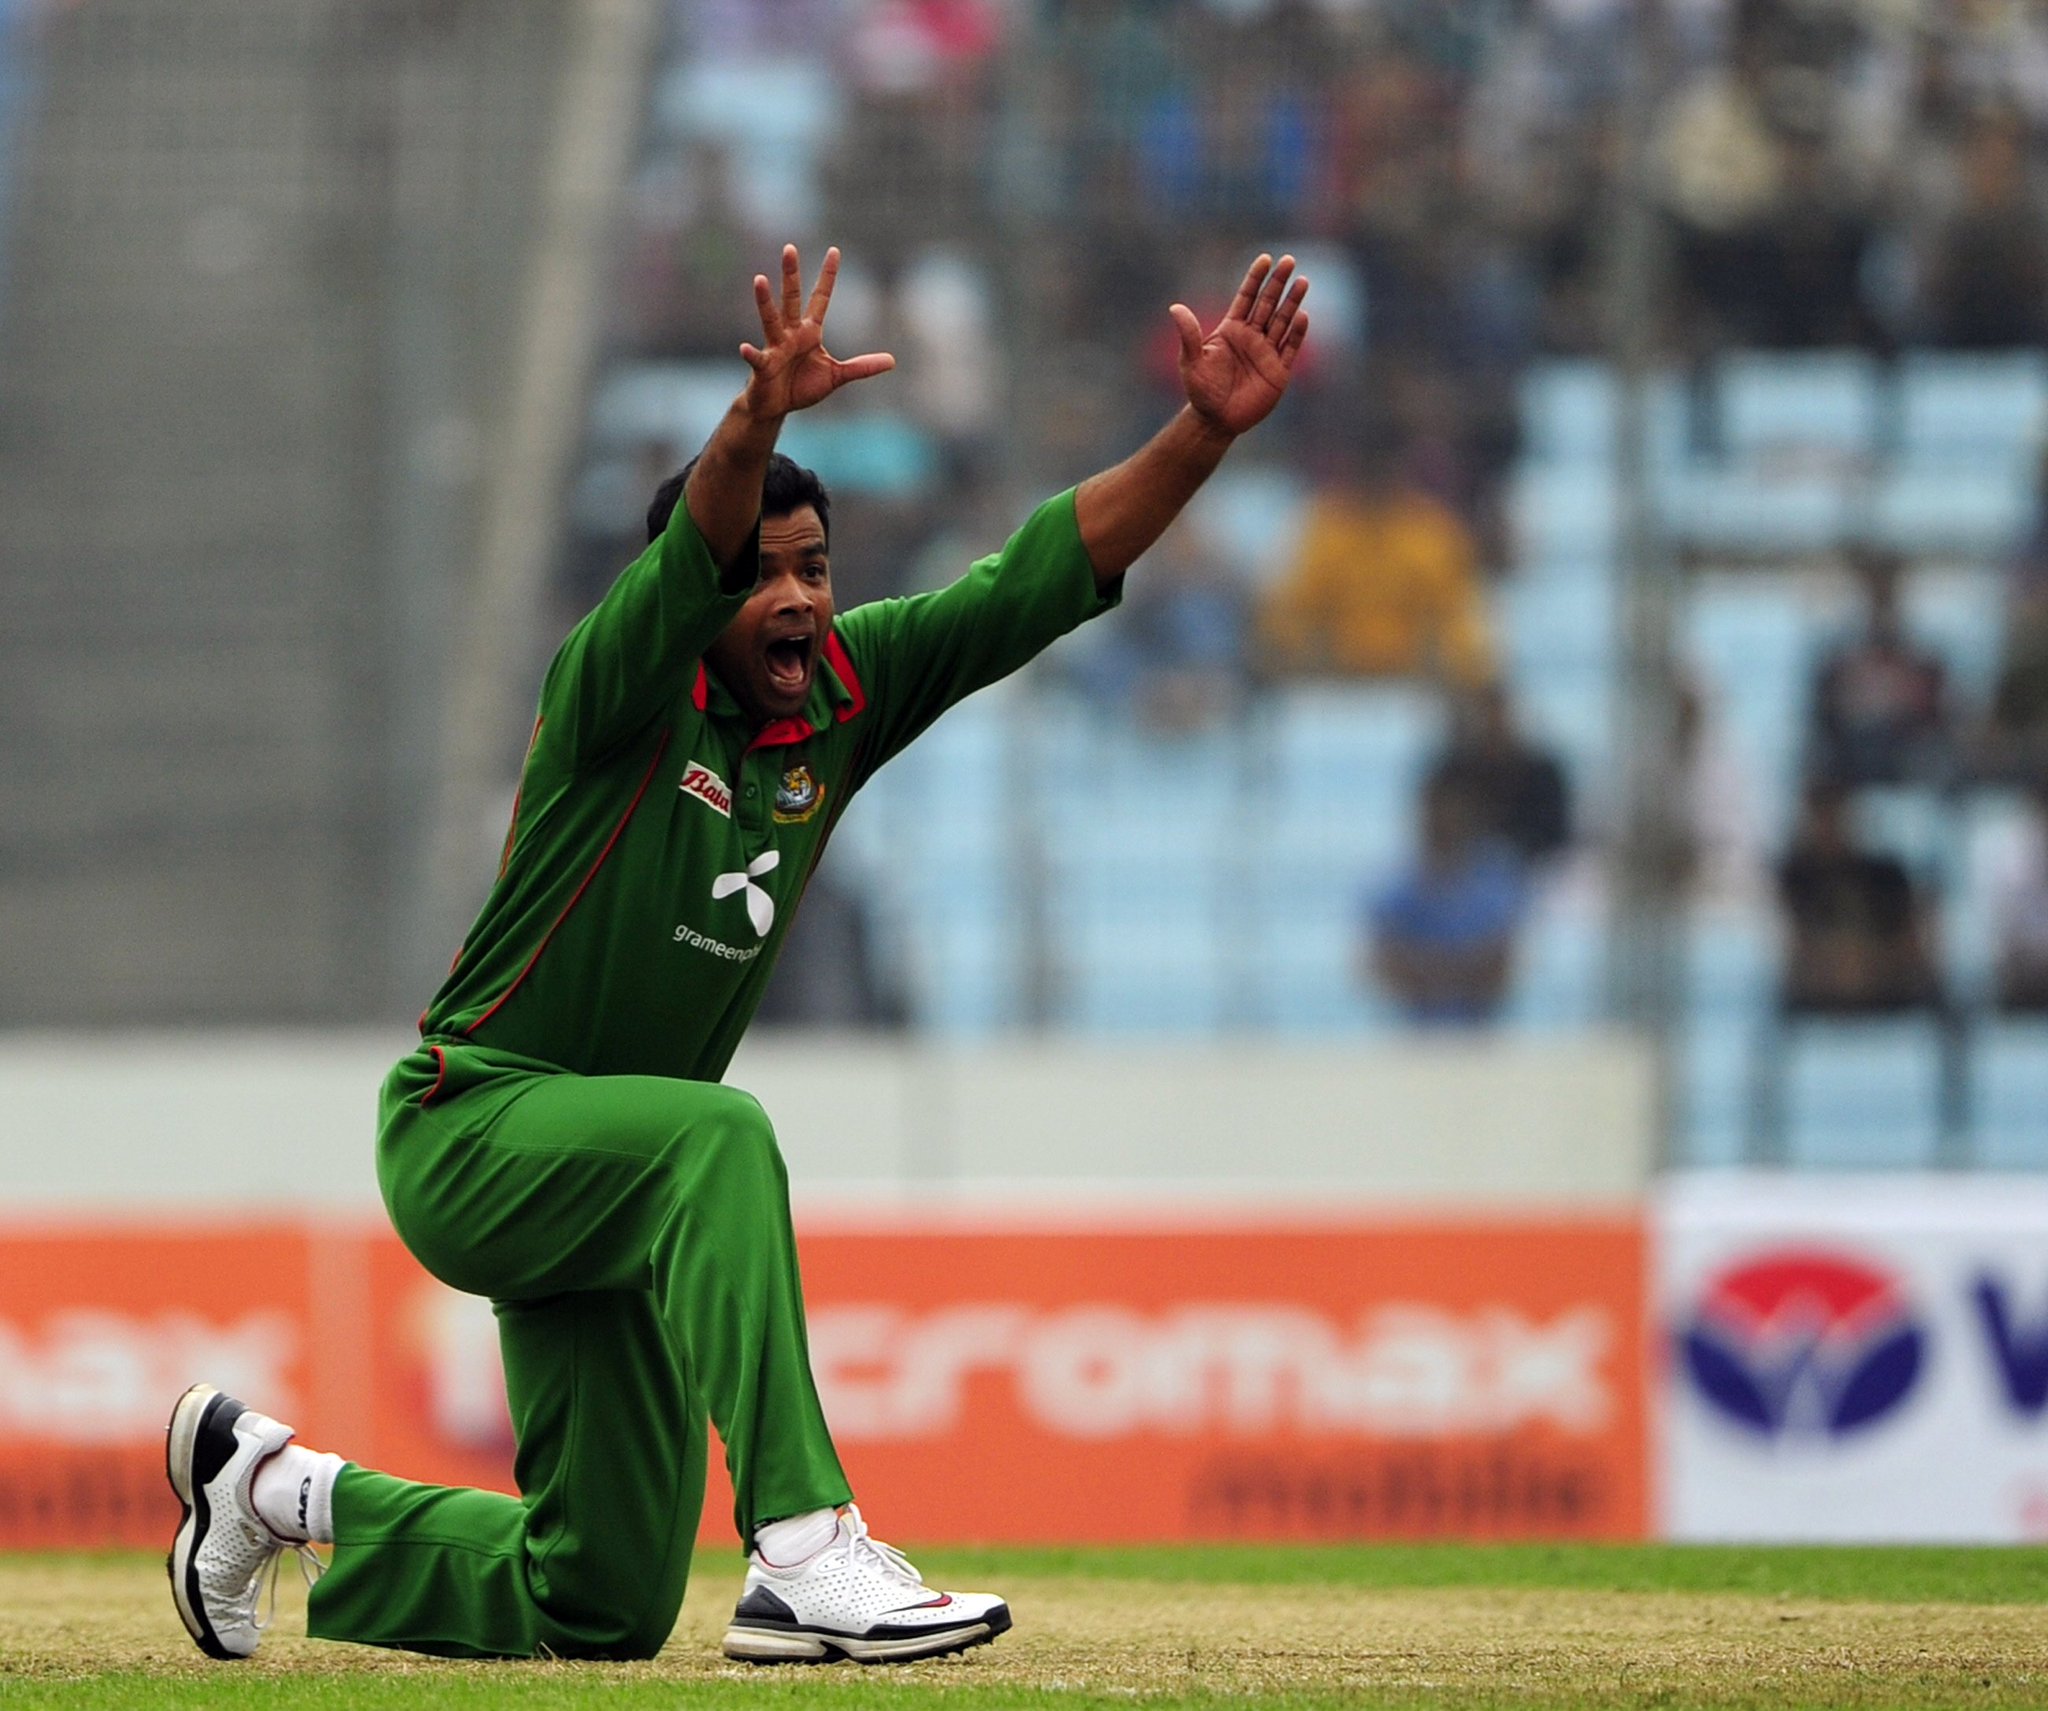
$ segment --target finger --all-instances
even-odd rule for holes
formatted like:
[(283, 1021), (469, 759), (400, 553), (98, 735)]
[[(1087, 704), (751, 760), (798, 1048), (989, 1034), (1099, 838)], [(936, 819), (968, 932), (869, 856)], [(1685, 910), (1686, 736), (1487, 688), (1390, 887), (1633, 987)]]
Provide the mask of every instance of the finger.
[(785, 325), (794, 325), (801, 317), (800, 263), (797, 248), (792, 244), (785, 246), (782, 253), (782, 311)]
[(870, 353), (835, 363), (835, 382), (842, 384), (873, 377), (891, 371), (896, 365), (896, 360), (891, 353)]
[(1169, 313), (1174, 322), (1179, 337), (1181, 361), (1192, 362), (1199, 356), (1202, 344), (1202, 331), (1198, 318), (1185, 304), (1175, 303), (1169, 308)]
[(1294, 269), (1295, 263), (1292, 255), (1284, 255), (1268, 274), (1246, 319), (1255, 327), (1264, 328), (1271, 319), (1286, 284)]
[(754, 278), (754, 294), (757, 310), (761, 320), (765, 339), (772, 344), (778, 339), (781, 329), (780, 322), (775, 311), (773, 293), (766, 276), (758, 275)]
[(835, 283), (840, 261), (840, 251), (835, 247), (828, 248), (806, 312), (807, 318), (819, 325), (823, 323)]
[(765, 369), (768, 363), (768, 358), (766, 353), (749, 344), (743, 343), (740, 348), (740, 354), (750, 367), (758, 372)]
[(1307, 277), (1297, 276), (1275, 310), (1267, 326), (1267, 337), (1277, 346), (1282, 343), (1308, 290)]
[(1308, 332), (1310, 316), (1304, 311), (1296, 316), (1285, 338), (1278, 347), (1280, 357), (1284, 366), (1291, 371)]
[(1261, 254), (1249, 268), (1224, 319), (1245, 319), (1272, 263), (1271, 255)]

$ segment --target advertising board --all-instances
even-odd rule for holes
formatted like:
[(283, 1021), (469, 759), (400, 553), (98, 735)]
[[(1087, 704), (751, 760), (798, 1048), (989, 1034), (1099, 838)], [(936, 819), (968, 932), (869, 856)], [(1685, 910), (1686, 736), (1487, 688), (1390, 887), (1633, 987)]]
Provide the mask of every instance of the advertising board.
[(1921, 1177), (1865, 1180), (1756, 1177), (1681, 1179), (1665, 1189), (1655, 1223), (1658, 1311), (1665, 1347), (1661, 1484), (1663, 1529), (1678, 1539), (2012, 1541), (2048, 1539), (2048, 1185), (2037, 1181)]
[[(1214, 1538), (1629, 1537), (1647, 1525), (1642, 1231), (1634, 1218), (1223, 1221), (1182, 1227), (917, 1226), (877, 1216), (862, 1223), (812, 1223), (802, 1234), (814, 1370), (856, 1493), (890, 1537), (912, 1542), (1100, 1542)], [(8, 1232), (0, 1257), (0, 1545), (161, 1544), (170, 1522), (161, 1473), (163, 1418), (179, 1388), (202, 1375), (293, 1422), (306, 1441), (409, 1478), (510, 1489), (511, 1442), (490, 1306), (433, 1283), (387, 1232), (361, 1225), (168, 1232), (125, 1229)], [(703, 1532), (731, 1541), (730, 1491), (715, 1472)]]

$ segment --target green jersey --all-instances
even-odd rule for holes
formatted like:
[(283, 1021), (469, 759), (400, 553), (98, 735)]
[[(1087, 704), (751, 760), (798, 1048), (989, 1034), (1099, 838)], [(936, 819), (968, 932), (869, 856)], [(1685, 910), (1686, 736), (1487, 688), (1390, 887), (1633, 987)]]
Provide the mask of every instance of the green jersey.
[(421, 1036), (446, 1074), (446, 1049), (475, 1046), (573, 1072), (719, 1079), (753, 1013), (808, 878), (840, 815), (863, 783), (954, 703), (1022, 666), (1057, 637), (1116, 602), (1097, 587), (1068, 492), (1041, 505), (1004, 547), (945, 590), (870, 604), (841, 615), (825, 641), (804, 713), (760, 728), (743, 714), (700, 656), (742, 607), (756, 577), (750, 556), (723, 576), (681, 502), (665, 531), (567, 638), (547, 673), (498, 877), (445, 982), (421, 1017)]

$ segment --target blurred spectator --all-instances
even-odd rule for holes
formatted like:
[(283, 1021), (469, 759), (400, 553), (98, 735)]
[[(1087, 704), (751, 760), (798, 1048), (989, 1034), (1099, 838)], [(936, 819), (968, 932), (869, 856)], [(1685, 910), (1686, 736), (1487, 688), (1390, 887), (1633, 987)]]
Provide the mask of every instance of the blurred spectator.
[(1915, 644), (1904, 631), (1899, 609), (1900, 564), (1895, 554), (1865, 547), (1852, 555), (1865, 606), (1862, 634), (1844, 641), (1821, 662), (1816, 679), (1812, 712), (1810, 772), (1846, 786), (1943, 782), (1950, 773), (1952, 750), (1944, 665), (1937, 655)]
[(1753, 900), (1764, 881), (1765, 859), (1755, 791), (1749, 774), (1727, 744), (1720, 725), (1695, 683), (1681, 680), (1675, 691), (1673, 814), (1678, 843), (1671, 853), (1673, 892)]
[(873, 951), (873, 934), (866, 906), (856, 894), (840, 886), (826, 869), (813, 873), (756, 1016), (760, 1025), (846, 1029), (898, 1029), (908, 1020), (903, 999), (883, 977)]
[(1494, 1019), (1506, 994), (1518, 929), (1525, 913), (1528, 890), (1523, 866), (1508, 846), (1486, 835), (1484, 818), (1464, 790), (1439, 777), (1428, 782), (1422, 792), (1419, 854), (1414, 867), (1370, 903), (1370, 966), (1373, 976), (1394, 998), (1409, 1021), (1419, 1025), (1478, 1025)]
[(1412, 481), (1404, 468), (1401, 443), (1376, 433), (1336, 460), (1342, 472), (1313, 496), (1293, 568), (1271, 593), (1259, 620), (1265, 663), (1278, 674), (1356, 676), (1431, 675), (1470, 687), (1492, 680), (1494, 661), (1472, 534), (1451, 510)]
[(1996, 1000), (2002, 1009), (2048, 1011), (2048, 785), (2038, 784), (2029, 794), (2027, 820), (1998, 852), (1984, 878), (1997, 949)]
[(1118, 623), (1081, 640), (1085, 645), (1070, 650), (1069, 668), (1082, 685), (1106, 704), (1131, 711), (1151, 729), (1169, 735), (1193, 732), (1237, 711), (1247, 683), (1248, 596), (1194, 519), (1184, 513), (1149, 552), (1130, 586)]
[(1504, 688), (1496, 682), (1460, 701), (1451, 744), (1431, 769), (1431, 783), (1461, 792), (1473, 805), (1483, 832), (1512, 848), (1526, 861), (1537, 862), (1562, 850), (1571, 838), (1569, 789), (1562, 766), (1553, 755), (1527, 740), (1517, 728), (1512, 705)]
[(1779, 884), (1790, 933), (1782, 999), (1787, 1011), (1820, 1014), (1873, 1014), (1939, 1006), (1941, 991), (1931, 951), (1929, 913), (1902, 864), (1891, 856), (1859, 849), (1849, 827), (1849, 795), (1838, 785), (1819, 780), (1808, 786), (1792, 847), (1780, 867)]
[(1993, 690), (1988, 716), (1976, 746), (1975, 772), (1979, 782), (2026, 785), (2048, 776), (2048, 579), (2024, 574), (2011, 585), (2005, 630), (2005, 652)]
[(1961, 159), (1958, 204), (1935, 238), (1924, 288), (1924, 313), (1930, 338), (1941, 345), (1990, 349), (2037, 345), (2048, 339), (2048, 222), (2038, 190), (2029, 178), (2026, 130), (2016, 114), (1994, 113), (1980, 118), (1966, 138)]

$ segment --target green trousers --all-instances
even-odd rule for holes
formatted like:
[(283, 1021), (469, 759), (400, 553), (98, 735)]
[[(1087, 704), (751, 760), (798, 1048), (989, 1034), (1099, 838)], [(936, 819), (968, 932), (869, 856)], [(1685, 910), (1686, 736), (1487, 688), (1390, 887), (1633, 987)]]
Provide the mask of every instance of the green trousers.
[(336, 1484), (334, 1563), (310, 1596), (310, 1634), (453, 1656), (650, 1657), (665, 1642), (680, 1608), (704, 1494), (707, 1413), (722, 1439), (736, 1494), (735, 1524), (743, 1540), (761, 1523), (850, 1500), (811, 1377), (785, 1169), (766, 1115), (750, 1095), (721, 1085), (645, 1077), (578, 1077), (468, 1046), (404, 1059), (383, 1088), (378, 1180), (397, 1232), (430, 1273), (455, 1288), (491, 1298), (498, 1320), (521, 1496), (421, 1485), (348, 1464)]

